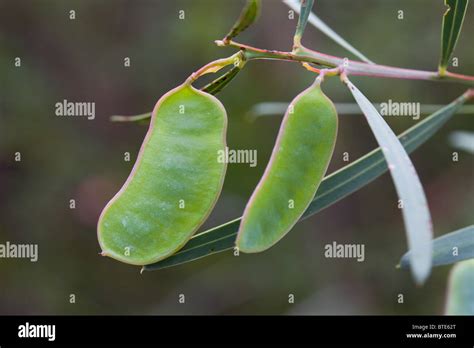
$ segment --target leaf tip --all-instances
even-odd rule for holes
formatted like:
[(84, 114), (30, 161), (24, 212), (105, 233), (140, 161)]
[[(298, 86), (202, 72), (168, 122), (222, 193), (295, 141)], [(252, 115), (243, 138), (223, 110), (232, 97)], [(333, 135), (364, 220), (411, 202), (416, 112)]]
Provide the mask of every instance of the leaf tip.
[(432, 265), (431, 261), (431, 257), (427, 258), (428, 257), (424, 257), (422, 258), (414, 259), (412, 263), (411, 264), (411, 270), (415, 281), (417, 285), (417, 286), (421, 286), (425, 283), (429, 276), (431, 272)]

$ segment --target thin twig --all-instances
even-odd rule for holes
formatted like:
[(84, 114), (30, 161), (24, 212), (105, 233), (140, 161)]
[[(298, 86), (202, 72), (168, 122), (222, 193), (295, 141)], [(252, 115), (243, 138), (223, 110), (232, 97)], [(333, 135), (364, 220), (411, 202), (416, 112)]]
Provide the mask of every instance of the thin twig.
[(289, 52), (274, 50), (262, 49), (243, 44), (233, 41), (225, 42), (218, 40), (216, 42), (218, 46), (228, 46), (235, 47), (242, 51), (247, 60), (265, 59), (304, 62), (311, 63), (322, 67), (333, 68), (340, 66), (346, 62), (345, 71), (346, 75), (354, 75), (375, 77), (388, 78), (417, 80), (440, 81), (456, 82), (474, 86), (474, 76), (465, 75), (447, 72), (444, 76), (440, 76), (438, 72), (401, 68), (382, 65), (370, 64), (358, 61), (349, 60), (345, 58), (324, 54), (307, 48), (302, 46), (298, 47), (295, 52)]

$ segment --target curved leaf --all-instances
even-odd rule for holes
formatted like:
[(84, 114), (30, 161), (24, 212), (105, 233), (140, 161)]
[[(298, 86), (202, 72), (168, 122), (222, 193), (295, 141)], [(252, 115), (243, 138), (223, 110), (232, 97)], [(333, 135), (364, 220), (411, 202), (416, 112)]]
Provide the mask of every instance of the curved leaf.
[(240, 72), (241, 68), (241, 66), (234, 65), (231, 69), (226, 72), (219, 77), (202, 88), (201, 89), (202, 91), (215, 95), (220, 92), (223, 88), (225, 88), (230, 81)]
[(260, 13), (261, 9), (261, 0), (248, 0), (246, 5), (242, 11), (239, 17), (232, 28), (222, 41), (227, 42), (249, 27), (258, 17)]
[[(468, 259), (474, 258), (474, 225), (472, 225), (462, 229), (446, 234), (433, 240), (432, 244), (433, 252), (432, 266), (446, 265)], [(409, 268), (411, 252), (407, 252), (402, 256), (399, 267), (403, 268)]]
[(441, 56), (439, 66), (439, 71), (442, 76), (445, 72), (450, 58), (455, 47), (460, 34), (466, 11), (467, 10), (468, 0), (445, 0), (445, 4), (448, 8), (443, 17), (442, 32)]
[(432, 222), (430, 213), (425, 195), (421, 182), (411, 161), (399, 140), (371, 102), (346, 78), (344, 81), (347, 85), (364, 114), (375, 137), (382, 150), (389, 167), (392, 178), (398, 195), (403, 205), (402, 210), (409, 247), (412, 252), (410, 267), (417, 283), (423, 283), (430, 273), (432, 253), (431, 245), (432, 235)]
[[(387, 166), (380, 148), (372, 151), (353, 163), (342, 168), (324, 178), (312, 202), (302, 217), (304, 219), (324, 209), (366, 185), (387, 171)], [(143, 270), (150, 271), (185, 263), (219, 252), (225, 251), (233, 248), (240, 221), (240, 217), (214, 228), (197, 234), (177, 253), (162, 261), (154, 264), (145, 266)], [(451, 118), (464, 102), (469, 99), (470, 94), (467, 92), (454, 101), (399, 135), (400, 140), (407, 152), (411, 152), (417, 148), (426, 141)]]
[(468, 260), (460, 263), (454, 266), (450, 274), (448, 286), (448, 290), (446, 308), (446, 315), (474, 315), (474, 260)]

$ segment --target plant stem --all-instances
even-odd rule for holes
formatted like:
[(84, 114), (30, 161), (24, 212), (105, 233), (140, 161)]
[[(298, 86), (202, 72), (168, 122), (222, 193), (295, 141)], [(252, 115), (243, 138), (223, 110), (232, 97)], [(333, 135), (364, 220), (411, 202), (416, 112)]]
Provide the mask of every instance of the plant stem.
[(417, 80), (444, 81), (461, 83), (474, 86), (474, 76), (465, 75), (448, 72), (441, 76), (438, 72), (409, 69), (374, 64), (370, 64), (358, 61), (348, 60), (344, 58), (324, 54), (307, 48), (303, 46), (298, 47), (292, 52), (262, 49), (243, 44), (238, 43), (234, 41), (224, 42), (219, 40), (215, 42), (219, 46), (228, 46), (235, 47), (242, 51), (244, 56), (248, 60), (265, 59), (280, 60), (310, 63), (325, 67), (333, 68), (341, 66), (346, 62), (344, 69), (345, 73), (349, 75), (354, 75), (375, 77), (388, 78)]

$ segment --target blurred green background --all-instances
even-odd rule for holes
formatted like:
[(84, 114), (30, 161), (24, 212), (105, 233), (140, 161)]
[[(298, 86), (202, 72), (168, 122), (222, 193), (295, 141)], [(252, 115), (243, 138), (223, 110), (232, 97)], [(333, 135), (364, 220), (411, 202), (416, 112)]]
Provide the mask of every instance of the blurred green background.
[[(172, 268), (141, 274), (138, 268), (99, 256), (95, 225), (100, 211), (128, 176), (147, 128), (141, 125), (109, 123), (111, 114), (135, 114), (150, 111), (160, 96), (183, 81), (190, 73), (211, 60), (233, 54), (233, 49), (215, 47), (213, 40), (222, 38), (239, 14), (244, 1), (194, 0), (163, 1), (137, 0), (64, 1), (0, 0), (0, 243), (38, 243), (39, 261), (0, 259), (0, 314), (442, 314), (449, 267), (436, 268), (424, 287), (416, 287), (408, 271), (394, 269), (406, 247), (404, 227), (391, 177), (387, 174), (351, 196), (297, 225), (281, 242), (265, 253), (234, 257), (230, 251)], [(223, 192), (215, 209), (202, 230), (240, 216), (270, 156), (281, 118), (277, 116), (249, 122), (246, 113), (256, 103), (270, 101), (288, 102), (311, 83), (315, 77), (297, 64), (273, 61), (251, 62), (219, 96), (229, 114), (228, 144), (231, 149), (258, 149), (258, 167), (252, 168), (245, 164), (229, 164)], [(317, 0), (314, 9), (323, 20), (373, 61), (390, 65), (435, 70), (438, 62), (443, 1), (422, 0), (384, 1)], [(438, 133), (411, 156), (424, 185), (434, 221), (436, 236), (472, 224), (474, 196), (474, 164), (472, 155), (459, 151), (459, 161), (454, 163), (447, 137), (452, 130), (474, 130), (473, 115), (457, 115)], [(405, 101), (445, 105), (462, 93), (466, 86), (455, 84), (353, 77), (353, 81), (373, 102)], [(263, 0), (263, 12), (259, 22), (237, 39), (258, 47), (290, 50), (296, 21), (288, 19), (289, 7), (276, 0)], [(377, 146), (363, 115), (342, 115), (335, 152), (328, 173), (344, 166), (343, 153), (348, 151), (351, 162)], [(454, 56), (459, 58), (459, 66), (451, 71), (474, 75), (474, 12), (471, 5)], [(56, 117), (54, 104), (63, 100), (96, 102), (96, 119)], [(325, 243), (365, 243), (365, 263), (349, 259), (325, 259)], [(329, 54), (353, 57), (309, 25), (303, 41), (307, 46)], [(324, 89), (334, 102), (353, 102), (350, 94), (336, 78), (326, 80)], [(387, 121), (397, 133), (418, 122), (408, 117), (387, 117)], [(124, 68), (123, 59), (130, 56), (132, 67)], [(186, 295), (186, 304), (178, 304), (178, 294)], [(22, 67), (14, 67), (14, 57), (21, 57)], [(14, 162), (14, 152), (21, 152), (22, 162)], [(69, 10), (76, 10), (76, 20), (69, 20)], [(76, 209), (69, 209), (69, 199), (76, 199)], [(289, 293), (295, 296), (295, 304), (288, 304)], [(398, 294), (404, 294), (404, 304), (397, 303)], [(131, 152), (132, 161), (124, 162), (126, 152)], [(178, 19), (180, 9), (185, 11), (185, 20)], [(397, 19), (399, 9), (404, 11), (404, 20)], [(70, 294), (74, 294), (77, 302), (70, 304)]]

